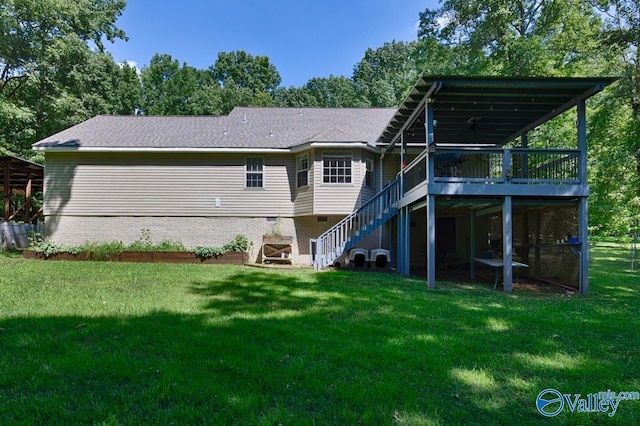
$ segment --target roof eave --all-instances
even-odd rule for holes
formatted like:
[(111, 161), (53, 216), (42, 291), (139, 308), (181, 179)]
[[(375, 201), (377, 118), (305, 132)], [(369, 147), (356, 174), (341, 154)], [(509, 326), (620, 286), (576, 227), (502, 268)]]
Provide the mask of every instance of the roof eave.
[(42, 152), (62, 152), (67, 153), (71, 152), (94, 153), (243, 153), (262, 154), (295, 153), (314, 148), (345, 149), (363, 149), (376, 153), (380, 152), (380, 149), (365, 142), (309, 142), (302, 144), (285, 148), (261, 148), (239, 147), (207, 147), (199, 148), (159, 147), (86, 147), (76, 146), (72, 147), (66, 146), (51, 146), (41, 147), (35, 146), (31, 148), (35, 151)]

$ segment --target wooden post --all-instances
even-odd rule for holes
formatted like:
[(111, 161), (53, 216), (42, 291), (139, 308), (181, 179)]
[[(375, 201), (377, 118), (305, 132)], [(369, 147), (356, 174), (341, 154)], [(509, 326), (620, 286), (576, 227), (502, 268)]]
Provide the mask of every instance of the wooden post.
[(579, 219), (578, 230), (578, 236), (580, 244), (579, 253), (580, 253), (579, 260), (580, 264), (579, 265), (580, 270), (579, 277), (579, 291), (582, 295), (588, 293), (589, 287), (589, 282), (588, 269), (590, 260), (588, 234), (588, 201), (587, 197), (581, 197), (579, 201), (579, 208), (578, 215)]
[[(529, 154), (525, 153), (522, 158), (522, 178), (528, 179), (528, 155)], [(523, 149), (528, 149), (528, 133), (526, 132), (521, 135), (521, 144)]]
[(436, 275), (436, 222), (435, 199), (435, 195), (427, 195), (427, 207), (426, 205), (427, 212), (427, 282), (428, 288), (435, 289)]
[(434, 108), (432, 100), (428, 100), (425, 107), (425, 116), (426, 144), (427, 157), (426, 160), (427, 167), (426, 174), (426, 179), (428, 183), (433, 182), (434, 176), (435, 138), (434, 131), (435, 125), (433, 117), (434, 113)]
[(32, 180), (31, 175), (29, 175), (27, 183), (25, 190), (25, 211), (23, 220), (25, 224), (31, 224), (31, 209), (32, 187)]
[(400, 189), (400, 199), (404, 194), (404, 177), (406, 161), (406, 145), (404, 139), (404, 132), (402, 132), (400, 136), (400, 177), (399, 175), (400, 180), (399, 184), (400, 186), (399, 191)]
[(579, 156), (578, 173), (579, 181), (581, 185), (587, 185), (587, 140), (586, 117), (586, 106), (584, 98), (577, 104), (577, 132), (578, 148), (580, 152)]
[(535, 249), (535, 266), (534, 275), (539, 276), (541, 275), (541, 245), (540, 247), (541, 241), (541, 213), (538, 209), (535, 214), (536, 218), (536, 226)]
[(509, 149), (504, 149), (503, 154), (503, 168), (502, 172), (503, 182), (506, 183), (510, 183), (511, 181), (512, 174), (511, 155), (511, 150)]
[(504, 285), (504, 291), (510, 293), (512, 292), (513, 273), (512, 264), (513, 257), (512, 254), (512, 243), (513, 239), (512, 232), (512, 201), (511, 196), (505, 196), (503, 204), (503, 261), (504, 265), (503, 269)]
[(11, 197), (10, 176), (10, 172), (9, 161), (5, 159), (4, 170), (4, 196), (5, 200), (4, 213), (4, 221), (9, 221), (10, 211)]
[(410, 275), (410, 251), (409, 247), (410, 229), (409, 207), (403, 207), (398, 210), (398, 223), (397, 246), (397, 258), (398, 272), (402, 275)]
[[(578, 228), (580, 247), (579, 253), (580, 269), (579, 280), (580, 278), (579, 289), (580, 293), (585, 294), (588, 292), (589, 284), (588, 274), (589, 256), (588, 233), (588, 197), (581, 197), (579, 201), (579, 208), (578, 217), (579, 219)], [(586, 102), (583, 98), (577, 105), (577, 117), (578, 123), (577, 128), (578, 148), (580, 152), (578, 171), (579, 180), (581, 185), (587, 185), (587, 141), (586, 118)]]
[(472, 259), (476, 256), (476, 246), (477, 242), (476, 233), (476, 212), (472, 210), (470, 218), (470, 245), (469, 250), (470, 256), (470, 277), (473, 281), (476, 277), (475, 263)]

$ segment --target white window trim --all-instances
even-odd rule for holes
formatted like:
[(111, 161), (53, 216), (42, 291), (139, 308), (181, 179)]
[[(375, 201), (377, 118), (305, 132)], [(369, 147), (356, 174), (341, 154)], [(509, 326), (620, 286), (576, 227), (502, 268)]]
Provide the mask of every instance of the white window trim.
[[(322, 185), (328, 185), (335, 186), (333, 185), (348, 186), (354, 186), (354, 166), (353, 153), (347, 153), (349, 154), (341, 153), (323, 153), (322, 157), (321, 172), (321, 179)], [(350, 163), (350, 182), (325, 182), (325, 160), (332, 157), (348, 159)]]
[[(244, 163), (244, 188), (251, 190), (260, 190), (265, 188), (265, 162), (263, 157), (255, 156), (246, 156)], [(261, 178), (262, 186), (247, 186), (248, 180), (248, 176), (250, 173), (255, 174), (262, 174), (262, 180)], [(261, 171), (250, 171), (248, 167), (249, 167), (249, 160), (261, 160)]]
[[(308, 187), (309, 185), (310, 158), (309, 153), (301, 154), (296, 157), (296, 188), (301, 188)], [(301, 172), (306, 172), (307, 183), (303, 185), (300, 185), (299, 180), (299, 176)], [(306, 169), (299, 168), (301, 159), (306, 158)]]
[[(375, 188), (376, 184), (375, 179), (375, 163), (374, 159), (365, 157), (364, 161), (365, 165), (364, 179), (364, 183), (367, 188)], [(367, 176), (370, 172), (371, 180), (370, 185), (367, 184)]]

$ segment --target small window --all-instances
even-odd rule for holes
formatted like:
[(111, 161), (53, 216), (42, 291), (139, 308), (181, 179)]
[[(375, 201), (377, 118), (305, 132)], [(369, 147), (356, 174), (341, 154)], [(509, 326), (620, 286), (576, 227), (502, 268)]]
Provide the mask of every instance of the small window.
[(352, 162), (350, 156), (337, 156), (325, 156), (323, 162), (323, 183), (352, 183)]
[(296, 168), (297, 176), (297, 187), (302, 187), (308, 185), (309, 159), (308, 154), (304, 154), (297, 157), (297, 164)]
[(262, 188), (264, 184), (263, 175), (263, 158), (246, 158), (246, 163), (245, 167), (246, 175), (246, 188)]
[(365, 186), (370, 187), (374, 187), (374, 163), (372, 159), (366, 159), (365, 162), (366, 166), (365, 177)]

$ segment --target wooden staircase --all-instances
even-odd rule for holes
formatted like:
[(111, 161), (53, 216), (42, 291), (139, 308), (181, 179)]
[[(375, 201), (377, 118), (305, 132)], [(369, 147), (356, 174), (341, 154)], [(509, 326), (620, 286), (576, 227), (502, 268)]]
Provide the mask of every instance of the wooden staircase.
[(400, 181), (396, 179), (384, 188), (365, 204), (315, 239), (310, 240), (312, 263), (317, 271), (333, 264), (339, 257), (352, 248), (365, 237), (396, 215), (397, 211), (397, 203), (400, 198)]

